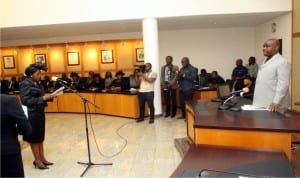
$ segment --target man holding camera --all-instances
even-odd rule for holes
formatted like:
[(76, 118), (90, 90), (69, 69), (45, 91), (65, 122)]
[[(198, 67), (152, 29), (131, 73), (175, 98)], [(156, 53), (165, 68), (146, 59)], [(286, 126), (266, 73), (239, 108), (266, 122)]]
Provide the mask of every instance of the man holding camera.
[(163, 91), (165, 102), (166, 108), (165, 113), (166, 111), (165, 117), (169, 117), (171, 113), (171, 118), (175, 117), (176, 115), (177, 106), (176, 105), (176, 90), (178, 87), (177, 80), (177, 76), (176, 76), (179, 70), (178, 66), (172, 64), (173, 58), (172, 56), (166, 56), (165, 60), (166, 62), (166, 64), (165, 65), (161, 67), (161, 87)]
[(140, 122), (144, 121), (145, 109), (145, 104), (147, 101), (150, 111), (150, 118), (149, 122), (150, 124), (154, 123), (154, 114), (155, 110), (154, 105), (154, 87), (155, 81), (157, 77), (157, 73), (152, 71), (151, 69), (152, 67), (151, 63), (146, 63), (145, 66), (145, 72), (139, 71), (136, 78), (136, 82), (140, 84), (140, 88), (138, 94), (139, 106), (140, 114), (139, 119), (135, 122)]

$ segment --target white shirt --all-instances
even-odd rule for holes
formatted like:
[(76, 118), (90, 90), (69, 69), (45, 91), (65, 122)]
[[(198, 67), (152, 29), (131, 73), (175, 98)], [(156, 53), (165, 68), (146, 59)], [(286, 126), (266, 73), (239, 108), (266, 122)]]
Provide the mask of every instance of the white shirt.
[(171, 78), (171, 71), (169, 66), (166, 66), (165, 69), (165, 76), (164, 74), (165, 78), (164, 81), (167, 82), (169, 82)]
[[(143, 79), (143, 77), (140, 77), (141, 80), (139, 92), (153, 92), (154, 90), (154, 86), (155, 82), (153, 82), (151, 83)], [(151, 72), (148, 72), (144, 74), (146, 77), (147, 78), (155, 78), (155, 79), (157, 78), (157, 74), (155, 72), (149, 71)]]

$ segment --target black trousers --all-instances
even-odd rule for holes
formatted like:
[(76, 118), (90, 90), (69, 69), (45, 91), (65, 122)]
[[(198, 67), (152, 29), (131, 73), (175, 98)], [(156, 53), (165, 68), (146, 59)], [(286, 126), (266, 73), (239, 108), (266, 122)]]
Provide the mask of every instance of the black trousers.
[(176, 89), (166, 89), (166, 90), (164, 89), (163, 91), (165, 99), (166, 111), (166, 115), (170, 115), (170, 114), (175, 116), (176, 114), (177, 107), (176, 100)]
[(188, 101), (192, 100), (193, 95), (194, 91), (193, 89), (189, 90), (185, 90), (187, 91), (180, 90), (180, 102), (182, 114), (182, 117), (185, 117), (186, 115), (185, 102)]
[(23, 164), (22, 160), (21, 153), (17, 153), (15, 154), (1, 155), (1, 177), (24, 177), (24, 173)]
[(154, 92), (139, 92), (138, 95), (139, 105), (140, 115), (139, 119), (144, 119), (145, 111), (145, 105), (147, 101), (150, 111), (150, 120), (154, 120), (154, 114), (155, 110), (154, 105)]

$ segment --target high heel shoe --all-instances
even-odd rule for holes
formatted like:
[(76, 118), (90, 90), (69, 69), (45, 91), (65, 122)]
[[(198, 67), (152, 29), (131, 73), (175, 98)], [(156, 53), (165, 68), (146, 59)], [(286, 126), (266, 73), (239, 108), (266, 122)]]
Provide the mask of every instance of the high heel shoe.
[(54, 163), (46, 161), (45, 161), (42, 163), (46, 166), (50, 166), (54, 164)]
[(33, 160), (33, 164), (35, 168), (43, 170), (44, 169), (50, 169), (48, 167), (43, 164), (44, 165), (39, 165), (34, 161)]

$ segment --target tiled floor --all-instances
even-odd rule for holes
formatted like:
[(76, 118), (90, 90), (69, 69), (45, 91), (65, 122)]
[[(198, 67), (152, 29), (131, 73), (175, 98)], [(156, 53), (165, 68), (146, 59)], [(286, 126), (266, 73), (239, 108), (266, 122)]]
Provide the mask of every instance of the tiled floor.
[[(94, 165), (89, 168), (83, 177), (88, 177), (127, 178), (164, 178), (168, 178), (182, 160), (174, 145), (174, 138), (181, 138), (186, 136), (186, 121), (161, 117), (157, 117), (154, 124), (149, 124), (147, 120), (141, 123), (136, 123), (134, 119), (130, 119), (100, 115), (92, 115), (88, 119), (91, 156), (92, 163), (111, 163), (114, 165)], [(25, 172), (25, 176), (29, 178), (43, 177), (44, 178), (60, 178), (79, 177), (88, 166), (79, 164), (76, 161), (88, 162), (88, 156), (84, 115), (78, 114), (46, 114), (46, 129), (45, 150), (48, 160), (56, 163), (47, 170), (39, 170), (34, 168), (32, 164), (33, 158), (31, 151), (29, 147), (24, 148), (22, 152)], [(119, 152), (115, 157), (110, 157)]]
[[(101, 115), (91, 115), (88, 119), (90, 143), (91, 159), (91, 163), (111, 163), (114, 165), (94, 165), (89, 168), (83, 177), (90, 178), (98, 177), (107, 178), (168, 178), (181, 161), (181, 157), (174, 144), (174, 139), (186, 137), (186, 123), (182, 120), (160, 117), (156, 117), (155, 124), (149, 124), (147, 120), (141, 123), (136, 123), (135, 120), (123, 118)], [(48, 160), (56, 163), (47, 170), (39, 170), (34, 168), (32, 164), (33, 158), (31, 151), (27, 143), (22, 144), (24, 148), (22, 151), (25, 173), (25, 177), (30, 178), (73, 178), (79, 177), (88, 166), (79, 164), (76, 162), (88, 162), (88, 156), (84, 115), (78, 114), (46, 114), (46, 132), (45, 149)], [(296, 145), (298, 149), (292, 152), (292, 161), (295, 166), (297, 176), (299, 176), (300, 164), (299, 159), (299, 145)]]

